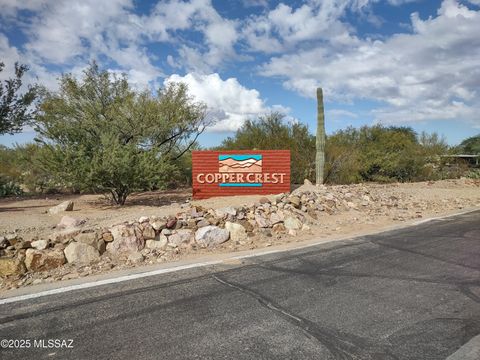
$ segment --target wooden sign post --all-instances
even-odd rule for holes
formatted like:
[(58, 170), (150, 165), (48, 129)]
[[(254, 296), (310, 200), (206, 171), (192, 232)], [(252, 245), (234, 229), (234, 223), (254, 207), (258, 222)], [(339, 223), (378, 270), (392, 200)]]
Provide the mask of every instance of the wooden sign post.
[(274, 194), (290, 191), (290, 150), (244, 150), (240, 151), (192, 151), (192, 169), (193, 199), (199, 199), (220, 196), (265, 194)]

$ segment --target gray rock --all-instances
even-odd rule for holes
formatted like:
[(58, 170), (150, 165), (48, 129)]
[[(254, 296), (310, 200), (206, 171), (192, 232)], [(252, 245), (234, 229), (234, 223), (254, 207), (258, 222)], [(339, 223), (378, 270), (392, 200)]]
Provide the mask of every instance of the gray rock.
[(164, 250), (167, 246), (168, 240), (166, 236), (161, 236), (160, 235), (159, 240), (146, 240), (146, 244), (145, 247), (152, 250)]
[(231, 217), (236, 216), (237, 212), (235, 208), (233, 207), (223, 207), (225, 208), (220, 208), (215, 210), (215, 215), (218, 217), (222, 218), (230, 215)]
[(178, 230), (173, 233), (172, 235), (168, 237), (168, 243), (174, 246), (178, 246), (182, 244), (182, 243), (186, 243), (190, 241), (192, 237), (192, 230), (188, 229), (181, 229), (183, 230)]
[(167, 222), (162, 220), (157, 220), (151, 223), (150, 223), (154, 230), (159, 231), (160, 231), (166, 228)]
[(225, 229), (229, 231), (230, 233), (230, 237), (232, 241), (243, 241), (247, 239), (247, 233), (245, 227), (240, 224), (227, 221), (225, 224)]
[(49, 236), (49, 240), (53, 242), (61, 242), (66, 243), (72, 239), (81, 232), (81, 228), (69, 228), (64, 230), (56, 231)]
[(63, 216), (60, 221), (57, 225), (56, 228), (61, 229), (66, 229), (75, 228), (80, 226), (85, 223), (85, 220), (79, 219), (74, 218), (69, 216)]
[(201, 220), (196, 223), (197, 228), (198, 227), (199, 228), (207, 226), (211, 225), (210, 224), (210, 222), (204, 219)]
[(75, 236), (74, 239), (77, 242), (83, 243), (94, 247), (96, 248), (97, 246), (97, 234), (94, 232), (84, 232), (86, 233), (81, 233)]
[(139, 251), (143, 249), (145, 244), (144, 238), (136, 235), (139, 235), (135, 232), (135, 228), (133, 225), (121, 224), (122, 225), (117, 225), (111, 228), (111, 232), (114, 240), (107, 245), (107, 251), (116, 254), (127, 252)]
[(271, 226), (270, 222), (262, 216), (258, 214), (256, 214), (255, 217), (256, 224), (261, 228), (266, 228), (270, 226)]
[(282, 213), (278, 212), (274, 212), (270, 214), (270, 223), (273, 225), (278, 223), (283, 222), (284, 219), (283, 212)]
[(173, 231), (169, 229), (165, 229), (161, 231), (161, 234), (167, 236), (168, 236), (173, 234)]
[(42, 240), (36, 240), (31, 242), (31, 247), (38, 250), (45, 250), (48, 246), (48, 241), (46, 240), (40, 239)]
[(65, 201), (53, 207), (48, 210), (48, 213), (53, 214), (57, 214), (66, 211), (73, 211), (74, 203), (73, 201)]
[(203, 227), (197, 230), (195, 234), (195, 240), (201, 245), (207, 247), (213, 247), (222, 243), (228, 240), (230, 235), (229, 231), (225, 229), (222, 229), (216, 226), (210, 226)]
[(66, 258), (69, 263), (83, 264), (87, 264), (96, 261), (100, 258), (100, 254), (98, 250), (94, 247), (90, 245), (84, 243), (76, 242), (72, 242), (64, 249), (64, 253)]
[(291, 230), (298, 230), (302, 228), (302, 222), (296, 218), (294, 217), (287, 217), (284, 222), (284, 225), (286, 229)]

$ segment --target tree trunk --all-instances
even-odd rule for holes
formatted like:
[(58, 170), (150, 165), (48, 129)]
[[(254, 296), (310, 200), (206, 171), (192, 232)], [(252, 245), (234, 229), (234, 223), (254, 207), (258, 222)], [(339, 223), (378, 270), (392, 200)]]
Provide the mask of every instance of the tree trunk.
[(325, 153), (325, 132), (324, 111), (323, 96), (323, 92), (321, 88), (317, 88), (317, 122), (316, 145), (316, 185), (323, 184), (324, 180)]

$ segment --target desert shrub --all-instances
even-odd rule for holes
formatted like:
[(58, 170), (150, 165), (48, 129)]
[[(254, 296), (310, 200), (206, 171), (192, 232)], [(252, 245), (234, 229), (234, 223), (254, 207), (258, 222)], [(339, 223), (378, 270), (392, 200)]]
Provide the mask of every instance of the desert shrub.
[(13, 181), (1, 176), (0, 177), (0, 198), (11, 196), (18, 196), (23, 194), (23, 192), (21, 188), (18, 184)]
[(285, 120), (285, 115), (278, 112), (273, 112), (269, 114), (261, 116), (255, 120), (247, 120), (243, 126), (236, 132), (234, 136), (225, 139), (217, 149), (224, 150), (248, 150), (252, 149), (265, 150), (273, 150), (277, 149), (290, 150), (291, 154), (291, 178), (293, 183), (303, 183), (304, 179), (309, 179), (313, 181), (315, 178), (315, 137), (310, 134), (306, 125), (294, 122), (289, 122)]
[(461, 142), (457, 149), (457, 153), (471, 154), (473, 155), (480, 154), (480, 134), (475, 136), (466, 139)]
[(480, 180), (480, 169), (471, 169), (465, 173), (465, 176), (466, 178)]
[(131, 192), (163, 188), (167, 186), (179, 175), (177, 160), (185, 154), (195, 142), (197, 136), (204, 131), (207, 124), (205, 120), (205, 105), (197, 102), (188, 94), (187, 86), (182, 83), (169, 83), (155, 95), (148, 91), (139, 92), (131, 89), (125, 76), (119, 78), (99, 69), (94, 62), (85, 72), (81, 81), (70, 75), (61, 76), (59, 92), (44, 92), (36, 119), (37, 140), (43, 149), (40, 161), (45, 171), (50, 174), (65, 187), (82, 191), (109, 193), (116, 204), (124, 204), (127, 197)]
[(435, 134), (422, 133), (419, 137), (410, 127), (388, 127), (377, 125), (375, 126), (365, 126), (358, 129), (351, 127), (337, 132), (327, 138), (326, 153), (326, 183), (351, 183), (363, 181), (388, 182), (396, 181), (403, 182), (435, 179), (440, 177), (438, 161), (440, 155), (444, 154), (449, 149), (444, 139)]

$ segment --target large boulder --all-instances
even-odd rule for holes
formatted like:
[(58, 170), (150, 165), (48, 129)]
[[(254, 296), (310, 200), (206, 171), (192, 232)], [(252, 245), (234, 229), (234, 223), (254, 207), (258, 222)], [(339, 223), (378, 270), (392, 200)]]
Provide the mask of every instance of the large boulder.
[(73, 239), (77, 242), (82, 243), (83, 243), (91, 246), (98, 250), (102, 255), (105, 251), (106, 244), (101, 235), (102, 234), (98, 234), (95, 232), (84, 232), (79, 234)]
[(225, 225), (225, 229), (229, 231), (230, 233), (230, 237), (232, 241), (245, 241), (247, 238), (247, 234), (246, 230), (244, 226), (240, 224), (226, 221)]
[(210, 225), (210, 226), (203, 227), (197, 230), (195, 234), (195, 239), (197, 243), (203, 246), (208, 247), (214, 247), (228, 240), (230, 235), (229, 230), (218, 228), (220, 227)]
[(262, 228), (266, 228), (270, 226), (271, 226), (270, 222), (263, 216), (259, 214), (256, 214), (255, 217), (255, 221), (258, 226), (258, 227)]
[(72, 242), (64, 249), (64, 253), (66, 258), (69, 263), (83, 264), (87, 264), (96, 261), (100, 258), (100, 254), (98, 250), (94, 247), (85, 243), (77, 242)]
[(50, 236), (49, 234), (49, 240), (50, 240), (55, 243), (67, 243), (82, 231), (81, 230), (80, 228), (69, 228), (62, 230), (53, 232)]
[(80, 226), (86, 222), (82, 219), (78, 219), (70, 216), (63, 216), (60, 221), (57, 225), (56, 228), (61, 229), (67, 229), (76, 228)]
[(143, 232), (142, 230), (143, 237), (145, 240), (150, 239), (154, 239), (156, 235), (155, 230), (149, 223), (144, 223), (143, 225), (142, 223)]
[(284, 221), (284, 217), (283, 212), (282, 213), (280, 209), (280, 211), (271, 213), (270, 215), (270, 219), (269, 219), (271, 224), (274, 225), (278, 223), (280, 223)]
[(53, 207), (48, 210), (48, 213), (52, 214), (56, 214), (67, 211), (73, 211), (74, 203), (73, 201), (67, 201), (60, 203), (60, 204)]
[(0, 276), (20, 275), (24, 274), (26, 270), (23, 261), (20, 260), (15, 258), (0, 258)]
[(159, 240), (146, 240), (145, 245), (146, 248), (152, 250), (165, 250), (166, 246), (167, 248), (168, 241), (167, 237), (163, 235), (159, 235)]
[(124, 253), (142, 250), (145, 246), (145, 242), (139, 231), (135, 231), (135, 226), (126, 224), (122, 224), (111, 227), (110, 231), (113, 237), (113, 241), (107, 244), (107, 251), (115, 254)]
[(188, 229), (183, 229), (179, 230), (176, 230), (173, 234), (168, 237), (168, 243), (174, 246), (178, 246), (182, 244), (183, 243), (187, 243), (191, 240), (192, 236), (192, 230)]
[(76, 235), (75, 238), (74, 238), (76, 242), (82, 243), (95, 247), (97, 247), (97, 234), (94, 232), (86, 232)]
[(65, 257), (63, 252), (61, 249), (45, 250), (27, 249), (25, 256), (25, 264), (28, 270), (33, 271), (44, 271), (56, 268), (62, 266), (65, 262)]
[(289, 217), (285, 219), (284, 224), (285, 228), (288, 230), (298, 230), (302, 228), (302, 222), (296, 218), (294, 217)]

